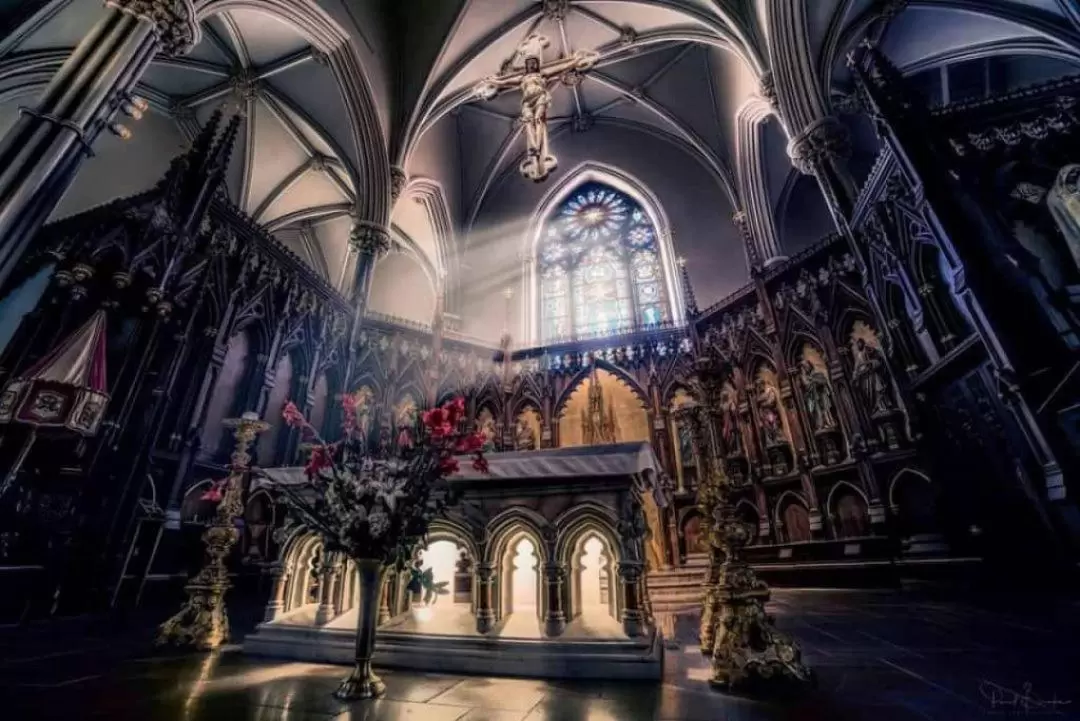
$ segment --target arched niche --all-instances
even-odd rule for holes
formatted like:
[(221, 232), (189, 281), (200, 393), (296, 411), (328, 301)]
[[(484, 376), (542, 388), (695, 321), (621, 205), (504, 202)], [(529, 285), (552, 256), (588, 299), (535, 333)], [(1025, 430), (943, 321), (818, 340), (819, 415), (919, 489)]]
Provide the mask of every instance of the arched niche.
[(678, 412), (696, 404), (696, 400), (684, 388), (677, 388), (673, 394), (669, 407), (669, 432), (671, 436), (676, 469), (676, 490), (680, 492), (697, 488), (697, 470), (698, 466), (697, 453), (693, 440), (692, 428), (688, 420), (680, 418)]
[(897, 535), (901, 538), (909, 538), (917, 535), (938, 533), (940, 529), (937, 514), (936, 490), (929, 477), (920, 471), (906, 468), (902, 470), (890, 481), (888, 497), (891, 509), (895, 517)]
[(271, 426), (258, 440), (257, 462), (260, 466), (269, 467), (275, 465), (283, 438), (287, 433), (287, 427), (281, 414), (287, 401), (294, 396), (294, 363), (291, 354), (283, 352), (274, 370), (274, 384), (268, 396), (263, 417)]
[(780, 542), (787, 543), (807, 542), (811, 540), (809, 510), (804, 500), (794, 492), (788, 491), (781, 495), (777, 502), (776, 511), (776, 525)]
[(736, 504), (735, 511), (737, 519), (749, 527), (749, 540), (747, 545), (753, 545), (758, 542), (760, 535), (760, 524), (761, 516), (756, 506), (747, 500), (743, 499)]
[(542, 436), (542, 429), (543, 423), (541, 414), (535, 406), (530, 404), (524, 406), (519, 412), (516, 418), (514, 433), (514, 449), (519, 451), (539, 449)]
[(847, 482), (840, 482), (831, 489), (827, 501), (834, 537), (838, 539), (857, 538), (871, 535), (868, 504), (864, 495), (859, 489)]
[(495, 568), (493, 595), (496, 617), (503, 625), (503, 635), (533, 637), (540, 632), (540, 623), (547, 608), (544, 600), (542, 570), (549, 560), (547, 547), (539, 530), (543, 519), (533, 513), (514, 511), (492, 520), (489, 526), (491, 537), (486, 556)]
[(203, 419), (201, 438), (201, 452), (204, 457), (214, 456), (224, 444), (225, 435), (221, 422), (231, 415), (242, 400), (241, 396), (246, 392), (245, 384), (254, 356), (251, 339), (248, 333), (242, 331), (233, 335), (228, 342), (223, 360), (217, 375)]
[(305, 534), (292, 540), (283, 555), (283, 569), (287, 576), (287, 583), (285, 591), (283, 612), (288, 613), (318, 603), (321, 579), (320, 566), (324, 557), (322, 542), (318, 537), (312, 534)]
[(698, 511), (694, 510), (684, 516), (680, 525), (679, 532), (684, 544), (685, 555), (699, 555), (708, 552), (708, 540), (705, 531), (702, 527), (702, 520), (701, 515)]
[[(620, 377), (603, 368), (594, 368), (593, 372), (583, 377), (566, 399), (559, 414), (559, 447), (566, 447), (616, 442), (649, 441), (651, 436), (646, 408), (642, 398)], [(600, 406), (590, 410), (590, 398), (594, 385), (599, 386)]]
[(619, 619), (622, 611), (622, 601), (617, 571), (621, 556), (614, 519), (606, 517), (602, 511), (583, 506), (583, 509), (567, 515), (577, 519), (568, 522), (560, 533), (556, 546), (557, 562), (567, 570), (567, 583), (563, 590), (563, 608), (569, 622), (581, 617), (581, 630), (587, 633), (591, 630), (600, 631)]
[(274, 530), (276, 522), (276, 507), (269, 493), (264, 489), (253, 493), (246, 504), (243, 517), (244, 523), (242, 547), (241, 552), (244, 558), (249, 559), (254, 562), (264, 562), (273, 559), (272, 547)]

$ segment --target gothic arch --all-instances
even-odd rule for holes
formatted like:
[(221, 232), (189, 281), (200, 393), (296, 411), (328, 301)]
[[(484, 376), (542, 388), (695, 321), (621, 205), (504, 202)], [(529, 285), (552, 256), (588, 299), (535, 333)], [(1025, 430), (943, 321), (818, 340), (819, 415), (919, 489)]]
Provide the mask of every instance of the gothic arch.
[(781, 512), (788, 502), (792, 502), (797, 503), (809, 512), (810, 506), (806, 499), (801, 493), (791, 490), (787, 490), (779, 495), (774, 505), (773, 516), (774, 523), (782, 523)]
[(672, 320), (677, 324), (685, 323), (685, 304), (674, 252), (671, 225), (657, 196), (642, 182), (630, 174), (613, 166), (594, 161), (587, 161), (576, 166), (544, 195), (530, 219), (524, 238), (523, 259), (522, 325), (529, 343), (537, 344), (541, 342), (539, 310), (539, 285), (535, 260), (541, 233), (546, 221), (567, 198), (581, 185), (591, 182), (605, 184), (625, 194), (640, 205), (655, 228)]
[(569, 399), (577, 389), (591, 374), (593, 368), (606, 371), (630, 389), (642, 404), (646, 412), (650, 407), (650, 400), (647, 392), (636, 379), (624, 370), (617, 366), (601, 359), (593, 359), (588, 365), (584, 365), (571, 379), (556, 398), (553, 416), (557, 419), (561, 416)]
[(831, 512), (833, 508), (833, 499), (838, 490), (845, 488), (852, 490), (859, 496), (867, 507), (869, 507), (869, 502), (864, 491), (849, 481), (839, 481), (832, 486), (828, 494), (825, 507)]
[(895, 509), (897, 506), (895, 496), (895, 490), (899, 482), (908, 476), (920, 479), (934, 489), (934, 484), (930, 477), (925, 473), (919, 470), (911, 468), (903, 468), (894, 475), (890, 480), (888, 486), (888, 499), (890, 506)]

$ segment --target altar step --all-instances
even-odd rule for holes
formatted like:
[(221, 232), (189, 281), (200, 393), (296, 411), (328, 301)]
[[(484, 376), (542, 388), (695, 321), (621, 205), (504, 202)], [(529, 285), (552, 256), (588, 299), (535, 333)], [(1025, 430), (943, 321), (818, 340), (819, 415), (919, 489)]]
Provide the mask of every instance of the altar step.
[(647, 581), (652, 607), (654, 614), (674, 614), (699, 610), (703, 593), (702, 583), (707, 569), (708, 559), (704, 554), (696, 554), (687, 557), (686, 565), (648, 573)]
[[(542, 678), (612, 680), (658, 680), (662, 679), (664, 650), (661, 635), (653, 631), (644, 638), (516, 638), (499, 636), (432, 634), (397, 631), (383, 627), (378, 632), (373, 662), (380, 667), (435, 672)], [(320, 627), (284, 622), (261, 623), (254, 633), (244, 638), (244, 653), (318, 663), (353, 664), (355, 651), (355, 626), (335, 623)]]

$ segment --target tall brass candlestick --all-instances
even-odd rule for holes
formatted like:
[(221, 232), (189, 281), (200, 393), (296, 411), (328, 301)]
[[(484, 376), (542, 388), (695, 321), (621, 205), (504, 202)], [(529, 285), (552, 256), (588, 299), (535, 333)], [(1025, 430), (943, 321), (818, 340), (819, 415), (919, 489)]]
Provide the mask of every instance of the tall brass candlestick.
[(269, 424), (260, 420), (255, 413), (248, 412), (238, 419), (225, 420), (225, 426), (235, 428), (235, 449), (231, 456), (230, 472), (224, 486), (214, 519), (202, 536), (206, 549), (207, 563), (184, 587), (189, 597), (181, 610), (159, 627), (156, 643), (160, 645), (170, 644), (208, 650), (216, 648), (229, 641), (229, 626), (224, 596), (230, 586), (226, 558), (240, 536), (234, 521), (243, 511), (243, 484), (251, 459), (248, 451), (260, 432), (269, 428)]
[(709, 543), (709, 564), (706, 578), (700, 630), (701, 653), (711, 658), (712, 670), (711, 685), (729, 690), (762, 682), (813, 683), (813, 672), (801, 662), (801, 650), (793, 639), (775, 629), (773, 619), (763, 610), (770, 594), (768, 586), (741, 557), (742, 550), (751, 538), (752, 529), (739, 520), (730, 501), (731, 485), (724, 472), (715, 437), (715, 409), (722, 378), (720, 360), (703, 356), (698, 361), (695, 378), (702, 403), (689, 406), (677, 412), (689, 423), (699, 458), (704, 466), (699, 485), (698, 502), (705, 533)]

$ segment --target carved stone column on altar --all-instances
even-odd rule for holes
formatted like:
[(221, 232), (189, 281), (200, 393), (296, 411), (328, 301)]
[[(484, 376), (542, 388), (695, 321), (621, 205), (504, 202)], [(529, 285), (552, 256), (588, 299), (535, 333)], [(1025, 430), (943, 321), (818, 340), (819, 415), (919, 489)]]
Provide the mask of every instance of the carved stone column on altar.
[(567, 618), (563, 605), (563, 588), (566, 578), (566, 568), (562, 564), (554, 563), (546, 563), (543, 576), (547, 603), (547, 608), (544, 621), (544, 633), (548, 636), (560, 636), (566, 628)]
[(623, 599), (622, 622), (624, 631), (628, 636), (635, 637), (644, 635), (646, 630), (646, 616), (643, 609), (642, 588), (641, 583), (644, 577), (644, 564), (636, 561), (625, 561), (618, 564), (618, 572), (622, 589)]
[(270, 601), (267, 604), (264, 615), (264, 622), (270, 622), (276, 620), (284, 610), (286, 591), (291, 574), (284, 566), (279, 563), (274, 569), (273, 582), (273, 590)]
[(391, 607), (391, 598), (392, 590), (391, 573), (385, 574), (383, 586), (380, 595), (380, 605), (378, 614), (377, 625), (383, 625), (389, 622), (392, 617)]
[(0, 286), (4, 283), (33, 238), (72, 183), (83, 160), (92, 154), (92, 147), (102, 131), (107, 129), (125, 140), (133, 133), (113, 117), (120, 112), (137, 121), (149, 107), (146, 101), (133, 95), (134, 89), (156, 54), (180, 55), (189, 51), (199, 41), (199, 27), (192, 0), (108, 0), (104, 17), (93, 26), (49, 82), (34, 107), (21, 107), (19, 118), (0, 142)]
[(319, 587), (319, 604), (316, 612), (315, 625), (324, 625), (334, 619), (337, 615), (337, 610), (334, 602), (340, 575), (340, 570), (338, 559), (333, 555), (325, 554), (323, 566), (320, 570), (321, 580)]
[(493, 592), (496, 570), (493, 564), (483, 563), (476, 565), (477, 600), (476, 617), (477, 631), (483, 634), (489, 632), (495, 625), (496, 615), (493, 605)]

